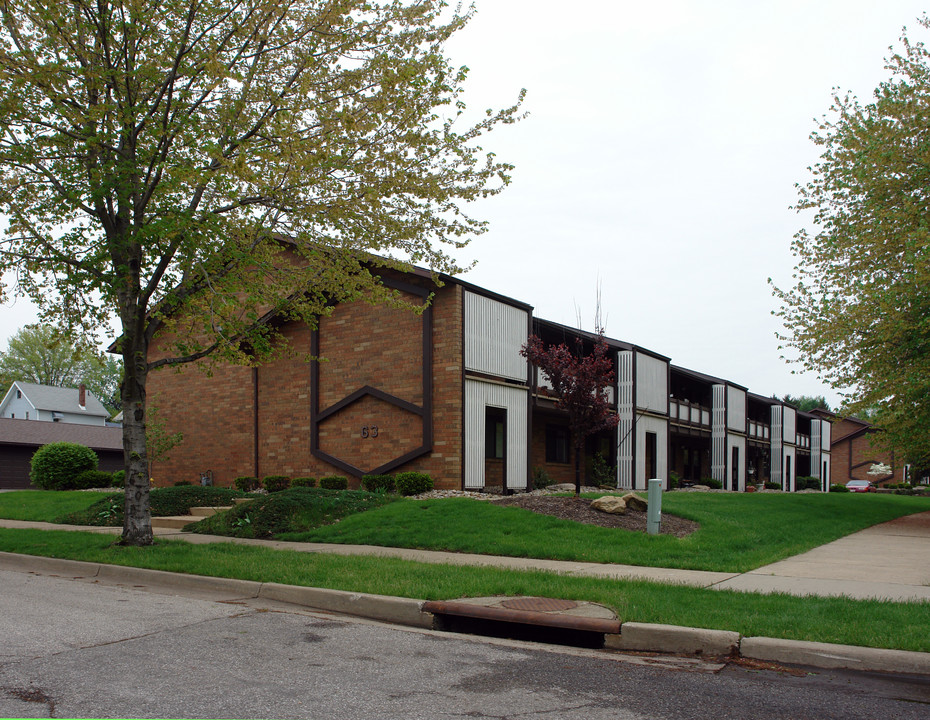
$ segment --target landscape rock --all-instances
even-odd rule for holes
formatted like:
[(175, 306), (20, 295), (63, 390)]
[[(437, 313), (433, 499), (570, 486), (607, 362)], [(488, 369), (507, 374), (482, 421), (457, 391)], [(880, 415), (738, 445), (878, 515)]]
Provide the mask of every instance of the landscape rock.
[(575, 492), (575, 485), (572, 483), (561, 483), (548, 486), (546, 489), (551, 492)]
[(621, 499), (625, 502), (626, 508), (636, 511), (647, 512), (648, 510), (648, 502), (640, 497), (633, 493), (626, 493)]
[(627, 507), (626, 503), (623, 498), (615, 496), (603, 496), (592, 501), (590, 505), (593, 509), (612, 514), (625, 514)]

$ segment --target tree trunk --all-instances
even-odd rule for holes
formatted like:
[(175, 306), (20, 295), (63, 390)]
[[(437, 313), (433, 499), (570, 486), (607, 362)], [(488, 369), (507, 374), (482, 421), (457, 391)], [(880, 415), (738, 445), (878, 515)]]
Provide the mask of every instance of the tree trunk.
[(143, 332), (124, 332), (122, 339), (123, 344), (124, 376), (121, 392), (123, 413), (123, 434), (125, 481), (124, 520), (121, 544), (137, 546), (151, 545), (153, 541), (150, 506), (150, 482), (146, 446), (146, 392), (147, 370), (147, 342)]
[(575, 446), (575, 496), (576, 498), (580, 496), (581, 486), (580, 461), (583, 448)]

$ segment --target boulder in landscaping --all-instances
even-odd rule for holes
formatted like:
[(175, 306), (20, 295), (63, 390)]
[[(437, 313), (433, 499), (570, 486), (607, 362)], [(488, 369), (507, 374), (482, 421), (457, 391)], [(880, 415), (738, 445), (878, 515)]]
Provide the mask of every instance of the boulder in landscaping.
[(624, 501), (627, 508), (635, 511), (648, 512), (648, 502), (637, 495), (633, 493), (628, 493), (621, 498)]
[(627, 507), (626, 503), (623, 498), (615, 496), (603, 496), (592, 501), (590, 505), (593, 509), (612, 514), (625, 514)]

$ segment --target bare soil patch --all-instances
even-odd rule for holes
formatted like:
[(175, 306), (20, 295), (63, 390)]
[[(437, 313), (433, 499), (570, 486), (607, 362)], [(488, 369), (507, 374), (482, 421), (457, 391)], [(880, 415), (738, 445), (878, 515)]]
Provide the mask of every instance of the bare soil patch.
[[(590, 506), (591, 501), (583, 498), (551, 496), (530, 494), (516, 494), (491, 500), (494, 504), (519, 507), (538, 513), (578, 522), (610, 528), (618, 528), (645, 533), (647, 525), (647, 513), (629, 510), (624, 514), (612, 514), (597, 510)], [(700, 528), (699, 523), (663, 513), (660, 533), (683, 538)]]

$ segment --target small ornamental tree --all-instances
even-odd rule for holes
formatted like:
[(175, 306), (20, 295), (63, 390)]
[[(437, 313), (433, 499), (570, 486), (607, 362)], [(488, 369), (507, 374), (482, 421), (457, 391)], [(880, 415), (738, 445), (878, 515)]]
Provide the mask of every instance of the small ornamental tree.
[(601, 329), (591, 354), (584, 355), (583, 341), (576, 337), (574, 350), (564, 343), (547, 346), (537, 335), (530, 336), (527, 343), (521, 350), (521, 354), (546, 374), (557, 398), (556, 406), (567, 413), (572, 446), (575, 452), (575, 495), (579, 496), (581, 485), (580, 460), (587, 437), (598, 432), (616, 427), (619, 417), (611, 412), (607, 398), (606, 388), (614, 379), (613, 362), (607, 354), (608, 348)]

